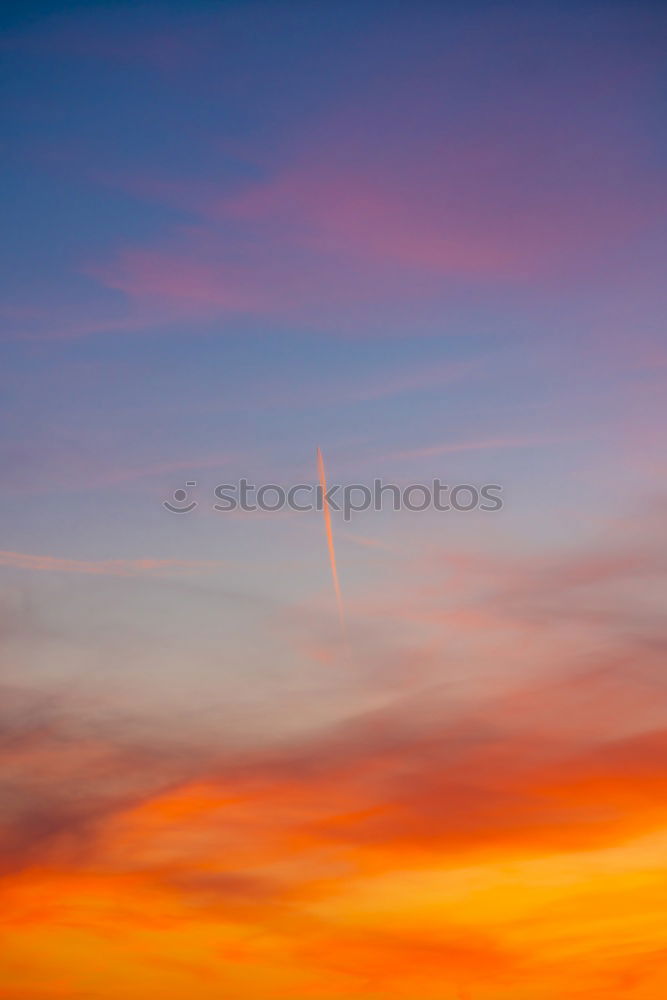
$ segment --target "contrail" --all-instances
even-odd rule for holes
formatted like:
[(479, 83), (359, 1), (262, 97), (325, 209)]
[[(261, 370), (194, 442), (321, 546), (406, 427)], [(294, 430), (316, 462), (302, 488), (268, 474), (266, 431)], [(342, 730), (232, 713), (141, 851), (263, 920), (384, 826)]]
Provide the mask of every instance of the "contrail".
[(321, 449), (317, 447), (317, 460), (319, 480), (323, 496), (323, 508), (326, 536), (333, 583), (341, 629), (344, 637), (347, 637), (344, 609), (337, 569), (329, 505), (326, 499), (327, 487), (325, 468)]

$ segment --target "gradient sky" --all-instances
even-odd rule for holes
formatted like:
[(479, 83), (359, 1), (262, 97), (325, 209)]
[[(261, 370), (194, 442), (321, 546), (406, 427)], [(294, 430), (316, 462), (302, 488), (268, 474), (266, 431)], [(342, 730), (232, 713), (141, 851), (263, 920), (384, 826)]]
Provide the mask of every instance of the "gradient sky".
[[(666, 10), (660, 2), (406, 2), (26, 3), (3, 14), (3, 217), (1, 347), (0, 754), (0, 1000), (655, 1000), (667, 994), (666, 458)], [(332, 522), (348, 635), (341, 637), (321, 513), (222, 513), (212, 510), (217, 483), (316, 482), (316, 447), (322, 447), (330, 482), (501, 483), (502, 512), (366, 512)], [(174, 516), (161, 505), (192, 480), (193, 513)]]

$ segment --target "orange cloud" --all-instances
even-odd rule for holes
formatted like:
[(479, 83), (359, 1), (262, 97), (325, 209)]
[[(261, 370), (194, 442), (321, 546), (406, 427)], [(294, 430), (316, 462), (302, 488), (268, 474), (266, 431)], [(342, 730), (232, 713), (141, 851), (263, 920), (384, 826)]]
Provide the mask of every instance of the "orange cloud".
[[(392, 714), (370, 715), (322, 737), (284, 749), (179, 758), (92, 743), (70, 743), (64, 758), (57, 748), (62, 739), (33, 733), (5, 755), (5, 764), (22, 778), (24, 818), (19, 822), (24, 849), (21, 866), (5, 879), (4, 927), (8, 951), (6, 996), (55, 997), (92, 989), (101, 999), (117, 995), (179, 997), (189, 988), (206, 998), (231, 988), (250, 998), (409, 998), (417, 993), (434, 1000), (450, 990), (490, 999), (548, 997), (549, 982), (567, 990), (558, 950), (570, 949), (569, 971), (578, 977), (570, 995), (584, 998), (615, 986), (646, 1000), (664, 972), (658, 963), (642, 965), (643, 954), (658, 942), (659, 887), (654, 868), (663, 854), (667, 825), (664, 731), (599, 745), (580, 746), (503, 731), (503, 712), (435, 724), (414, 718), (408, 727), (404, 707)], [(26, 775), (44, 767), (44, 785), (30, 793)], [(67, 790), (69, 813), (56, 805)], [(608, 916), (614, 898), (623, 916)], [(616, 956), (607, 957), (608, 940), (615, 941)], [(39, 801), (44, 828), (34, 821)]]
[[(146, 734), (133, 718), (108, 719), (94, 730), (79, 713), (67, 715), (67, 699), (39, 705), (34, 695), (5, 693), (0, 761), (5, 778), (3, 835), (5, 995), (36, 1000), (91, 994), (98, 1000), (238, 996), (255, 1000), (442, 1000), (443, 996), (490, 1000), (595, 1000), (610, 996), (655, 1000), (667, 983), (658, 955), (664, 947), (664, 853), (667, 843), (667, 723), (661, 665), (665, 622), (651, 613), (646, 587), (663, 578), (664, 563), (655, 530), (665, 514), (659, 508), (634, 533), (615, 530), (598, 545), (557, 556), (494, 558), (474, 553), (447, 553), (419, 563), (415, 581), (402, 563), (403, 605), (389, 602), (383, 613), (395, 619), (422, 611), (431, 638), (425, 672), (416, 649), (368, 639), (363, 657), (378, 662), (365, 708), (349, 709), (332, 725), (302, 729), (300, 734), (239, 746), (221, 731), (207, 737), (176, 724)], [(481, 655), (503, 658), (503, 685), (463, 693), (452, 684), (454, 642), (465, 650), (465, 670), (476, 669)], [(394, 661), (417, 676), (418, 684), (393, 683)], [(505, 666), (520, 656), (526, 670), (512, 674)]]

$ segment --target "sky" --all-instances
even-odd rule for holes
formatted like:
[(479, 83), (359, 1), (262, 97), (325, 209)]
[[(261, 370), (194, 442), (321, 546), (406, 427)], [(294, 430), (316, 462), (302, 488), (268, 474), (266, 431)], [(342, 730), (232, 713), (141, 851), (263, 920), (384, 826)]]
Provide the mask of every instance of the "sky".
[[(666, 419), (666, 9), (658, 2), (239, 0), (235, 2), (26, 3), (2, 13), (3, 100), (0, 496), (0, 1000), (603, 1000), (653, 1000), (667, 994), (665, 904), (667, 842)], [(496, 484), (503, 496), (500, 510), (252, 511), (215, 509), (218, 484), (317, 484), (324, 474), (330, 484)], [(183, 489), (193, 511), (172, 513)]]

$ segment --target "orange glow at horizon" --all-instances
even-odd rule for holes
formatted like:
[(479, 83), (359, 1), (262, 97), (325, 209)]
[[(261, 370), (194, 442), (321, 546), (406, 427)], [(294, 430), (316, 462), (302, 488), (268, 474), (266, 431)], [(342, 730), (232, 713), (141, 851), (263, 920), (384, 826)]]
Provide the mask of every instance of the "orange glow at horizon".
[(189, 994), (212, 1000), (222, 994), (250, 1000), (409, 1000), (413, 999), (528, 1000), (539, 998), (589, 1000), (620, 995), (639, 1000), (655, 1000), (667, 985), (667, 971), (660, 956), (663, 945), (663, 863), (667, 831), (661, 828), (576, 851), (538, 849), (526, 852), (491, 843), (476, 855), (456, 847), (393, 843), (372, 849), (359, 838), (328, 840), (326, 821), (308, 835), (302, 825), (317, 812), (318, 791), (287, 778), (267, 785), (260, 796), (256, 787), (237, 788), (235, 797), (212, 785), (185, 786), (129, 808), (101, 824), (83, 857), (51, 856), (6, 878), (3, 923), (8, 951), (0, 997), (34, 1000), (90, 994), (101, 1000), (155, 996), (178, 1000)]

